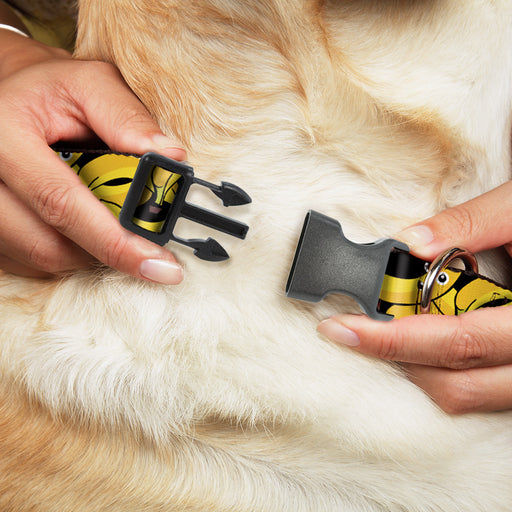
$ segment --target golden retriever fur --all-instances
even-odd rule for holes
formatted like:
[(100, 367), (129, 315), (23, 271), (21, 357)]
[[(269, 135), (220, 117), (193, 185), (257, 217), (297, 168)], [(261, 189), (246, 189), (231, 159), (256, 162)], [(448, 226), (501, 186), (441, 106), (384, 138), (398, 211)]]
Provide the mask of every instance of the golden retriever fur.
[[(211, 181), (230, 180), (251, 193), (253, 204), (237, 208), (236, 217), (250, 225), (249, 237), (243, 242), (218, 235), (232, 258), (213, 265), (197, 259), (186, 249), (170, 245), (187, 272), (183, 283), (173, 288), (139, 281), (107, 269), (85, 271), (51, 282), (4, 275), (0, 277), (0, 510), (7, 512), (37, 511), (346, 512), (508, 511), (512, 500), (512, 414), (507, 413), (448, 416), (404, 376), (401, 367), (334, 346), (315, 332), (316, 323), (336, 311), (357, 309), (347, 298), (333, 297), (319, 304), (300, 303), (284, 297), (284, 287), (305, 212), (312, 208), (339, 219), (349, 238), (361, 242), (392, 235), (407, 225), (509, 180), (512, 83), (512, 4), (506, 0), (357, 0), (192, 0), (80, 0), (77, 58), (111, 61), (168, 134), (184, 142), (196, 174)], [(485, 271), (496, 275), (499, 267), (491, 257)], [(208, 230), (187, 225), (187, 230), (202, 237)], [(217, 203), (205, 194), (200, 203), (215, 208)]]

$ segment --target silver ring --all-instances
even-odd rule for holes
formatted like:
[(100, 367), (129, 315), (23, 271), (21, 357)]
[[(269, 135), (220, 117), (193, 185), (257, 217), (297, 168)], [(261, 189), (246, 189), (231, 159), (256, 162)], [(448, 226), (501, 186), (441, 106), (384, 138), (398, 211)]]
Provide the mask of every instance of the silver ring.
[(433, 287), (437, 279), (450, 262), (456, 259), (461, 259), (464, 263), (466, 270), (478, 273), (478, 264), (474, 255), (465, 249), (457, 248), (451, 248), (439, 255), (430, 265), (421, 290), (420, 312), (423, 314), (429, 313), (433, 290)]

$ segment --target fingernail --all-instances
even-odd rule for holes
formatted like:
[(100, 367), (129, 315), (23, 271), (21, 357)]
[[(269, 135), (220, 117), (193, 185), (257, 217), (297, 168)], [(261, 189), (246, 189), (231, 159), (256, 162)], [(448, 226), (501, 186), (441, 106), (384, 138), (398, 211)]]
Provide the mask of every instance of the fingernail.
[(319, 324), (317, 328), (318, 332), (319, 332), (334, 342), (348, 346), (354, 347), (359, 346), (360, 342), (359, 336), (354, 332), (333, 319), (326, 319)]
[(152, 137), (152, 141), (156, 147), (154, 149), (164, 151), (168, 154), (173, 152), (173, 158), (177, 160), (182, 160), (186, 159), (186, 151), (182, 148), (178, 142), (162, 134), (157, 134)]
[(139, 269), (140, 274), (147, 279), (163, 284), (167, 284), (171, 285), (178, 284), (183, 280), (183, 269), (179, 264), (164, 260), (154, 259), (147, 259), (142, 262)]
[(425, 247), (434, 241), (434, 236), (432, 232), (429, 227), (422, 225), (418, 226), (414, 226), (406, 229), (397, 234), (395, 237), (404, 242), (412, 249), (420, 249)]

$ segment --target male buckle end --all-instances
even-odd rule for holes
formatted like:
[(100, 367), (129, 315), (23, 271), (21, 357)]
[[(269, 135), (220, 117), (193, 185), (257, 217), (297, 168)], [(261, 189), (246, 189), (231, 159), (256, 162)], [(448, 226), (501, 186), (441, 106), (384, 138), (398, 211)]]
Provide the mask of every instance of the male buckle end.
[(350, 296), (356, 300), (367, 315), (377, 320), (389, 320), (394, 317), (377, 311), (379, 298), (390, 253), (394, 250), (409, 251), (407, 245), (392, 239), (385, 239), (369, 244), (357, 244), (345, 238), (340, 223), (336, 220), (315, 211), (311, 210), (307, 213), (286, 286), (286, 295), (291, 298), (317, 303), (330, 293), (340, 293)]
[(224, 206), (236, 206), (250, 203), (251, 199), (248, 194), (234, 184), (223, 182), (219, 185), (207, 182), (194, 176), (193, 169), (189, 166), (154, 153), (147, 153), (141, 157), (134, 177), (119, 215), (120, 223), (127, 229), (160, 245), (164, 245), (170, 240), (192, 248), (196, 256), (204, 260), (213, 261), (224, 261), (230, 256), (217, 241), (211, 238), (203, 239), (185, 239), (174, 235), (173, 231), (177, 221), (181, 217), (244, 240), (249, 229), (247, 225), (236, 220), (186, 202), (186, 197), (192, 183), (208, 188), (222, 201)]

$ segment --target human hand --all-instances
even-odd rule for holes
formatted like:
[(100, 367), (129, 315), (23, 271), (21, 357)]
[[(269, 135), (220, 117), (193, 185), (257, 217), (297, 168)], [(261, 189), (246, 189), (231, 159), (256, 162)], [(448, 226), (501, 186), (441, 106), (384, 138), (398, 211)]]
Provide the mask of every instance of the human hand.
[(0, 31), (0, 132), (2, 136), (0, 153), (0, 269), (27, 276), (46, 276), (89, 266), (97, 260), (111, 267), (137, 277), (168, 284), (178, 284), (183, 278), (183, 270), (169, 251), (124, 229), (106, 207), (98, 201), (70, 168), (48, 146), (60, 140), (88, 140), (96, 134), (114, 151), (141, 154), (154, 151), (177, 160), (183, 160), (187, 155), (177, 142), (167, 138), (135, 95), (130, 91), (118, 71), (110, 64), (72, 60), (67, 52), (49, 47), (7, 31)]
[[(427, 392), (440, 407), (450, 413), (502, 410), (512, 408), (512, 305), (475, 310), (458, 316), (416, 315), (385, 322), (372, 320), (363, 315), (337, 315), (319, 324), (318, 331), (337, 343), (349, 346), (362, 353), (389, 360), (402, 362), (410, 379)], [(512, 181), (459, 206), (447, 210), (403, 231), (396, 237), (409, 245), (412, 253), (429, 261), (450, 247), (463, 247), (474, 253), (503, 245), (512, 257), (512, 199)]]

